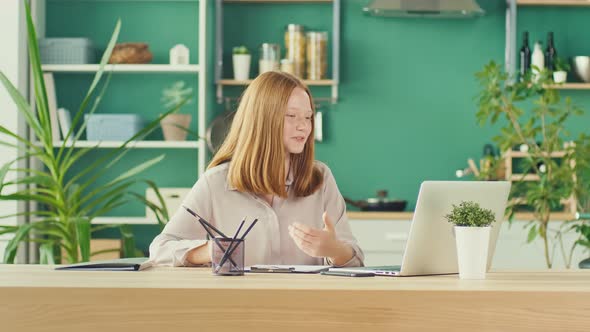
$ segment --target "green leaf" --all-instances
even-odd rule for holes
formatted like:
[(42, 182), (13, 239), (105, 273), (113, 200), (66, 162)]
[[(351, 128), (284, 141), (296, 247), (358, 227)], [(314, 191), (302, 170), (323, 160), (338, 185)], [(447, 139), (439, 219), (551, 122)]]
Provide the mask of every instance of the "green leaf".
[(75, 228), (78, 241), (78, 245), (80, 250), (81, 258), (81, 262), (88, 262), (90, 258), (90, 243), (91, 235), (90, 228), (91, 230), (91, 225), (90, 221), (86, 218), (76, 218), (74, 221)]
[(19, 227), (14, 236), (8, 243), (5, 248), (4, 257), (4, 264), (14, 264), (14, 259), (15, 259), (19, 243), (24, 240), (27, 236), (33, 225), (34, 224), (26, 224)]
[(121, 225), (120, 228), (122, 239), (123, 257), (125, 258), (132, 257), (136, 257), (136, 252), (134, 236), (130, 225)]
[(529, 230), (527, 237), (527, 243), (531, 243), (536, 237), (538, 233), (537, 230), (536, 225), (532, 225)]
[(40, 245), (39, 250), (40, 260), (40, 264), (49, 264), (53, 265), (55, 264), (54, 253), (54, 243), (52, 242), (47, 242), (49, 243), (44, 243)]

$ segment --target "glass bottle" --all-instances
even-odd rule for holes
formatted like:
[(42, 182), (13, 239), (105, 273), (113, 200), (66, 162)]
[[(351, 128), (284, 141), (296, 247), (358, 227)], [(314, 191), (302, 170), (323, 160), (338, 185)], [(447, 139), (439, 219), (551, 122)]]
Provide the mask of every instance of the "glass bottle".
[(521, 80), (523, 80), (526, 75), (529, 71), (530, 70), (531, 58), (531, 50), (529, 47), (529, 36), (528, 32), (524, 32), (523, 37), (523, 44), (520, 50), (520, 72)]
[(259, 67), (259, 74), (269, 71), (275, 71), (279, 70), (280, 52), (280, 45), (277, 44), (263, 43), (260, 48)]
[(285, 34), (285, 38), (286, 58), (292, 61), (293, 65), (293, 74), (298, 77), (303, 78), (305, 66), (305, 39), (304, 30), (303, 26), (296, 24), (290, 24), (286, 26)]
[(328, 36), (327, 32), (309, 32), (306, 34), (307, 60), (307, 79), (312, 80), (318, 80), (325, 79), (327, 74), (327, 42)]
[(549, 32), (548, 35), (547, 47), (545, 53), (545, 64), (546, 68), (550, 71), (553, 71), (555, 67), (555, 60), (557, 56), (557, 52), (554, 46), (554, 37), (553, 32)]

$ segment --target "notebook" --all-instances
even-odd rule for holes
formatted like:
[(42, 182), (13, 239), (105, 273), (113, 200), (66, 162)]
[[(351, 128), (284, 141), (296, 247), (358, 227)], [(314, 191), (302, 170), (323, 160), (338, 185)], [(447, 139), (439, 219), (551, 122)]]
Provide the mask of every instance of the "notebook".
[(127, 258), (112, 260), (107, 260), (81, 263), (63, 266), (56, 267), (55, 270), (74, 270), (81, 271), (79, 270), (90, 271), (139, 271), (144, 270), (152, 266), (152, 264), (147, 257), (140, 257), (138, 258)]
[(327, 271), (331, 266), (321, 265), (254, 265), (244, 268), (244, 272), (257, 273), (319, 273), (323, 271)]

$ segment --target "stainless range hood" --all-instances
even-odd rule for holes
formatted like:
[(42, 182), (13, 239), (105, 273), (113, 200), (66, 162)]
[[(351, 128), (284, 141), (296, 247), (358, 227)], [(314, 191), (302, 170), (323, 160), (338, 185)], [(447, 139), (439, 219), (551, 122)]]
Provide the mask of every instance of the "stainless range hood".
[(364, 8), (364, 12), (375, 16), (394, 17), (417, 17), (440, 18), (469, 18), (483, 15), (486, 12), (479, 6), (475, 0), (373, 0)]

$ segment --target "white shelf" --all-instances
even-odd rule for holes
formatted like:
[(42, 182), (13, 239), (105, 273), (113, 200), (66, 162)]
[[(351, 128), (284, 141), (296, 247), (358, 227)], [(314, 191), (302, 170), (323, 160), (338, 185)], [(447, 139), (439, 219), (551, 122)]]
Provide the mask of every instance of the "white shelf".
[[(202, 141), (135, 141), (128, 144), (126, 148), (165, 148), (188, 149), (198, 149), (202, 147)], [(94, 147), (98, 145), (98, 148), (117, 148), (123, 144), (123, 141), (77, 141), (74, 147), (81, 148), (87, 148)], [(61, 147), (64, 141), (58, 141), (54, 143), (54, 147)], [(65, 145), (69, 147), (73, 144), (69, 143)]]
[(97, 217), (92, 220), (92, 225), (103, 224), (131, 224), (135, 225), (150, 224), (157, 224), (157, 220), (149, 220), (145, 217)]
[[(105, 65), (105, 72), (124, 73), (197, 73), (201, 70), (199, 65), (180, 65), (158, 64), (116, 64), (112, 65)], [(46, 65), (42, 65), (42, 69), (44, 72), (65, 73), (90, 73), (97, 72), (99, 68), (99, 64), (48, 64)]]

